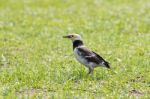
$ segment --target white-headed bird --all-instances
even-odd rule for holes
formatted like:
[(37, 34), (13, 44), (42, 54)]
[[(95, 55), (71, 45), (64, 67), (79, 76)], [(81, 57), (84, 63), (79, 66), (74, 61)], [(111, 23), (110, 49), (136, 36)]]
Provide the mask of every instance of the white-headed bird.
[(62, 37), (67, 38), (71, 40), (72, 40), (73, 46), (73, 51), (75, 56), (78, 61), (79, 62), (84, 65), (89, 69), (89, 73), (88, 71), (89, 75), (91, 72), (92, 74), (95, 67), (100, 67), (100, 66), (108, 68), (110, 68), (109, 63), (102, 58), (101, 56), (87, 48), (88, 47), (84, 46), (84, 44), (80, 35), (76, 34), (69, 34), (71, 35), (64, 36)]

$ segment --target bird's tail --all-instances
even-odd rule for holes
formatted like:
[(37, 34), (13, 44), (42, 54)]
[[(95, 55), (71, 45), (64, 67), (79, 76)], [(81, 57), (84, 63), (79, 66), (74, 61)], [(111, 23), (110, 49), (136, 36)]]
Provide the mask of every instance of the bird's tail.
[(108, 62), (106, 60), (103, 64), (106, 68), (110, 69), (110, 66)]

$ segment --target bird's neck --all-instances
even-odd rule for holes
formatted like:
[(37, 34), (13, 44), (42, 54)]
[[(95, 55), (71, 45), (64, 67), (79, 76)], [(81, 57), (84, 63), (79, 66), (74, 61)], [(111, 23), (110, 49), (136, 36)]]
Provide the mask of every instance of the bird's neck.
[(76, 47), (83, 46), (84, 45), (82, 40), (76, 40), (74, 41), (73, 42), (73, 51)]

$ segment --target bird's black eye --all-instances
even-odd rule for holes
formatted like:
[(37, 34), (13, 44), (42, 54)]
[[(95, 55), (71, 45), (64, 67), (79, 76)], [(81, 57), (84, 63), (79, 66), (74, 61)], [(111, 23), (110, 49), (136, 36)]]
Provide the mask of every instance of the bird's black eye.
[(74, 37), (72, 34), (71, 37)]

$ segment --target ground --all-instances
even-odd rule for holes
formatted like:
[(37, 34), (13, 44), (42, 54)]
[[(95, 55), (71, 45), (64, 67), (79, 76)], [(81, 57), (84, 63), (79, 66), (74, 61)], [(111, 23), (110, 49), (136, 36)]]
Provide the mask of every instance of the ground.
[[(5, 98), (9, 99), (26, 97), (27, 98), (62, 98), (76, 98), (80, 99), (85, 98), (89, 99), (100, 98), (108, 99), (127, 98), (150, 98), (150, 9), (150, 0), (6, 0), (1, 0), (0, 7), (0, 99)], [(106, 60), (110, 62), (111, 70), (108, 70), (104, 68), (96, 68), (93, 75), (87, 75), (87, 69), (76, 61), (73, 55), (71, 41), (62, 38), (62, 36), (71, 33), (77, 33), (82, 36), (87, 47), (95, 51), (105, 58)]]

